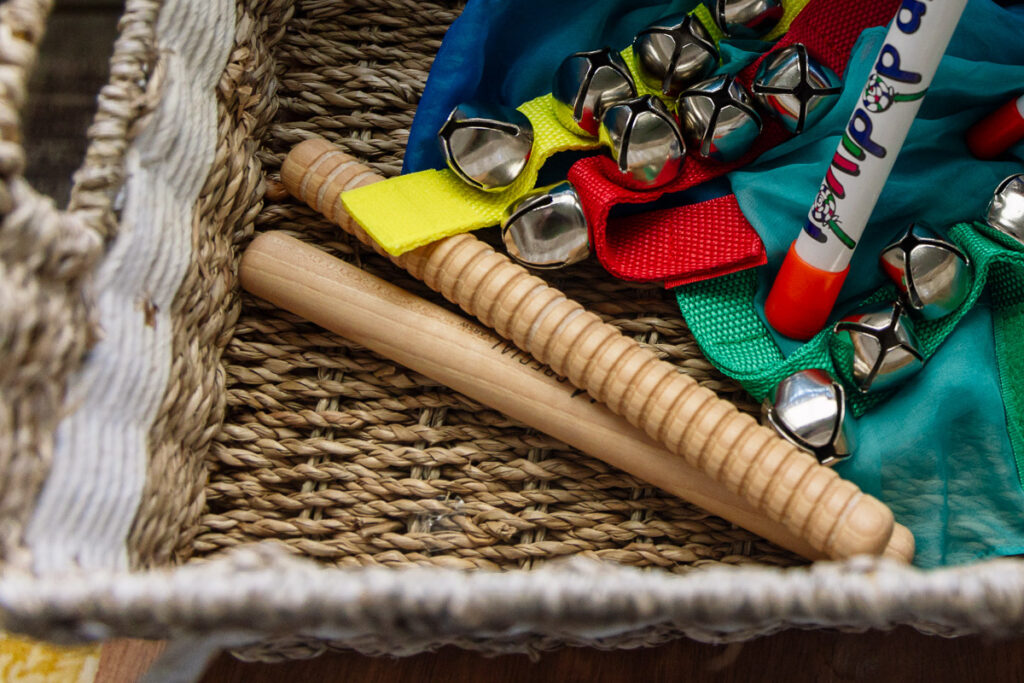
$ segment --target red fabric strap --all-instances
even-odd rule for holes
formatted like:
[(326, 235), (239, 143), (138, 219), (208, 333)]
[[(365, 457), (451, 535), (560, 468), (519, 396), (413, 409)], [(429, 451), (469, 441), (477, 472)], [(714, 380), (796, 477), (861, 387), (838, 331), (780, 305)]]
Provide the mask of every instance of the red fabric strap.
[[(630, 189), (621, 185), (620, 176), (611, 158), (600, 156), (584, 158), (572, 166), (568, 177), (580, 194), (590, 227), (591, 246), (602, 265), (617, 278), (634, 281), (664, 281), (667, 288), (714, 277), (766, 263), (764, 248), (752, 226), (743, 216), (733, 195), (692, 205), (650, 212), (625, 218), (609, 218), (613, 205), (650, 203), (666, 195), (681, 192), (746, 164), (791, 136), (776, 120), (765, 116), (763, 131), (748, 153), (735, 162), (723, 163), (689, 155), (679, 178), (664, 187), (651, 190)], [(900, 0), (812, 0), (793, 22), (789, 30), (770, 51), (739, 72), (737, 79), (748, 89), (762, 60), (777, 50), (794, 43), (803, 43), (815, 57), (838, 73), (843, 73), (853, 46), (863, 29), (888, 23), (896, 11)]]

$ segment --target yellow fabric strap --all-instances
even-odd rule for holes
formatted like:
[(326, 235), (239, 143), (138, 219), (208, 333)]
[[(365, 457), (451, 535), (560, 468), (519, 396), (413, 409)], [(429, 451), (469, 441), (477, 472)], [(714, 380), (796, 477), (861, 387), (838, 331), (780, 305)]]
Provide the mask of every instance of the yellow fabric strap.
[(714, 20), (710, 11), (706, 5), (701, 2), (690, 14), (701, 22), (709, 34), (716, 45), (725, 38), (725, 34), (718, 26)]
[(783, 36), (788, 30), (793, 21), (811, 0), (782, 0), (783, 7), (784, 11), (783, 16), (776, 28), (766, 35), (765, 39), (770, 41), (775, 40)]
[(396, 256), (444, 237), (498, 224), (507, 206), (534, 188), (540, 169), (549, 157), (560, 151), (595, 149), (599, 142), (572, 134), (559, 123), (552, 110), (553, 96), (549, 94), (530, 101), (518, 108), (532, 123), (534, 135), (534, 144), (527, 166), (512, 186), (501, 192), (485, 192), (469, 186), (449, 170), (431, 170), (399, 176), (343, 193), (342, 200), (347, 212), (389, 253)]
[[(395, 256), (446, 237), (498, 224), (508, 206), (534, 188), (540, 171), (547, 159), (558, 152), (596, 149), (600, 146), (597, 140), (580, 137), (566, 130), (557, 120), (552, 109), (553, 96), (549, 94), (524, 103), (519, 110), (529, 118), (534, 130), (534, 143), (530, 159), (520, 176), (512, 186), (502, 192), (485, 192), (467, 185), (449, 170), (430, 170), (399, 176), (343, 193), (342, 200), (347, 211), (385, 251)], [(773, 39), (784, 34), (792, 21), (810, 0), (784, 0), (784, 17), (766, 39)], [(637, 75), (636, 60), (630, 47), (621, 52), (626, 64), (634, 75), (639, 94), (661, 96), (661, 92), (648, 86)], [(708, 29), (716, 43), (724, 37), (703, 3), (692, 12)], [(675, 109), (675, 101), (664, 100), (670, 108)]]

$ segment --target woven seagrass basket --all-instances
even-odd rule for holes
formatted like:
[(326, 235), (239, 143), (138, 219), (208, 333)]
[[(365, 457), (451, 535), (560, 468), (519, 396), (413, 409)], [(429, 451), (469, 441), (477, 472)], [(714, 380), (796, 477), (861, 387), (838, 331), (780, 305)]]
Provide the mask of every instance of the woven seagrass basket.
[[(434, 301), (438, 297), (282, 192), (277, 171), (288, 149), (305, 138), (323, 136), (388, 176), (398, 172), (408, 129), (433, 56), (462, 3), (446, 0), (128, 0), (90, 143), (66, 212), (24, 182), (18, 111), (51, 1), (9, 0), (0, 7), (0, 398), (0, 611), (4, 628), (58, 641), (124, 636), (184, 639), (193, 658), (202, 643), (262, 659), (308, 656), (333, 646), (404, 655), (448, 643), (492, 651), (535, 650), (571, 643), (612, 647), (651, 644), (682, 635), (709, 640), (738, 640), (790, 627), (880, 628), (906, 623), (936, 634), (1024, 631), (1024, 564), (1010, 560), (926, 573), (876, 559), (804, 567), (795, 556), (351, 343), (240, 292), (236, 276), (239, 254), (258, 231), (284, 230)], [(581, 267), (554, 284), (743, 409), (753, 409), (750, 399), (703, 358), (665, 292), (616, 282), (593, 267)]]

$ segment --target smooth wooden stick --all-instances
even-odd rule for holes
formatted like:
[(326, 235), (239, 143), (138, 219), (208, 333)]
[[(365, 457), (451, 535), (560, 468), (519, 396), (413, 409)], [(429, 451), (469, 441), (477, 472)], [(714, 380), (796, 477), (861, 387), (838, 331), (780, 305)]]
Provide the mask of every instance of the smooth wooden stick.
[[(431, 378), (609, 464), (634, 475), (807, 558), (820, 559), (824, 556), (784, 527), (754, 510), (749, 503), (666, 449), (505, 340), (498, 338), (486, 329), (283, 233), (271, 232), (258, 236), (243, 255), (240, 271), (241, 284), (249, 292)], [(885, 553), (909, 562), (905, 548), (893, 547)]]
[(758, 513), (743, 499), (727, 490), (724, 486), (689, 466), (682, 457), (674, 455), (506, 340), (459, 315), (427, 301), (287, 235), (271, 232), (258, 236), (244, 254), (239, 274), (244, 289), (274, 304), (349, 339), (549, 435), (813, 560), (823, 556), (779, 524)]
[[(762, 514), (785, 525), (793, 534), (830, 558), (844, 558), (861, 554), (881, 554), (892, 536), (894, 522), (891, 510), (758, 423), (645, 348), (473, 236), (465, 234), (441, 240), (391, 259), (501, 335), (601, 402), (690, 464), (748, 501)], [(342, 208), (341, 193), (383, 178), (322, 139), (310, 139), (294, 147), (282, 167), (282, 180), (290, 192), (369, 246), (382, 251)]]

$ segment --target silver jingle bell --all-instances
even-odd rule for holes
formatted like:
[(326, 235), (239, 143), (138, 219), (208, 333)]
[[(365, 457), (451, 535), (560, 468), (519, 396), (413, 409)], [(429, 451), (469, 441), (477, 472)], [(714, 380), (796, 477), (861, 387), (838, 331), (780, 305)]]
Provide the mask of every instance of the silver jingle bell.
[(987, 210), (987, 224), (1024, 244), (1024, 174), (1015, 174), (1003, 180), (997, 188)]
[(686, 146), (674, 117), (660, 100), (648, 95), (608, 107), (603, 117), (600, 138), (603, 144), (608, 145), (621, 173), (636, 185), (645, 189), (659, 187), (675, 179), (681, 170), (686, 152)]
[(588, 228), (581, 201), (574, 187), (567, 180), (549, 187), (534, 190), (521, 198), (508, 207), (502, 225), (502, 238), (510, 257), (521, 264), (537, 269), (555, 269), (576, 263), (588, 257), (589, 253)]
[(766, 398), (762, 405), (762, 422), (772, 427), (778, 434), (791, 443), (815, 456), (821, 465), (832, 466), (849, 457), (853, 449), (852, 430), (846, 416), (845, 390), (827, 371), (819, 369), (805, 369), (792, 374), (777, 385), (773, 397)]
[(797, 43), (781, 49), (763, 61), (751, 89), (752, 93), (762, 108), (775, 116), (791, 132), (797, 134), (818, 122), (838, 101), (842, 88), (842, 82), (836, 74), (811, 56), (804, 45)]
[(910, 320), (904, 313), (902, 304), (898, 303), (871, 309), (844, 318), (834, 326), (830, 342), (830, 349), (834, 364), (842, 378), (863, 393), (892, 388), (908, 380), (922, 368), (925, 362)]
[(761, 121), (746, 90), (731, 75), (721, 75), (704, 81), (681, 93), (679, 100), (679, 112), (683, 129), (692, 148), (700, 156), (720, 161), (730, 161), (740, 158), (750, 147), (761, 131)]
[(760, 38), (772, 31), (783, 17), (784, 9), (780, 0), (714, 0), (712, 4), (712, 15), (719, 28), (730, 37), (739, 38)]
[(941, 239), (925, 228), (912, 224), (901, 238), (884, 249), (880, 257), (881, 268), (896, 285), (907, 308), (928, 320), (944, 317), (958, 309), (970, 294), (972, 282), (972, 268), (968, 257), (951, 242)]
[(526, 166), (531, 154), (534, 136), (532, 126), (528, 118), (519, 111), (473, 104), (461, 104), (454, 109), (440, 130), (438, 135), (444, 157), (452, 171), (471, 186), (487, 191), (501, 191), (510, 186), (520, 175)]
[(598, 137), (601, 117), (606, 109), (613, 104), (636, 97), (636, 88), (631, 75), (620, 55), (606, 47), (596, 51), (575, 53), (564, 60), (556, 72), (553, 85), (554, 113), (562, 125), (575, 134), (590, 137)]
[(701, 22), (688, 15), (669, 18), (650, 26), (637, 34), (633, 42), (633, 50), (636, 57), (640, 76), (651, 88), (659, 88), (665, 96), (675, 97), (690, 84), (708, 77), (717, 67), (719, 60), (719, 52), (709, 33)]

